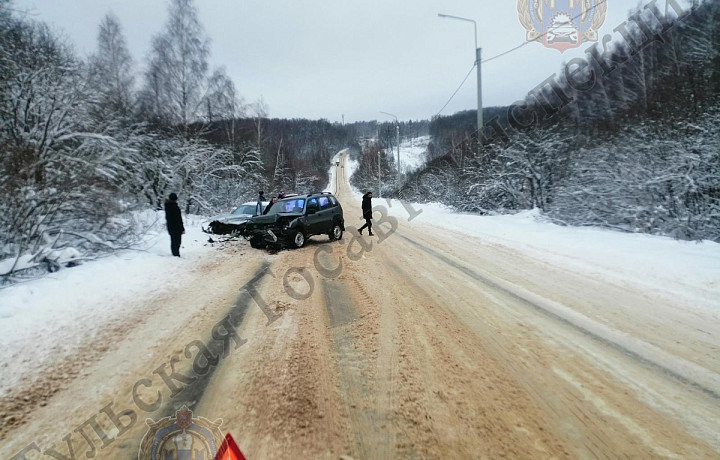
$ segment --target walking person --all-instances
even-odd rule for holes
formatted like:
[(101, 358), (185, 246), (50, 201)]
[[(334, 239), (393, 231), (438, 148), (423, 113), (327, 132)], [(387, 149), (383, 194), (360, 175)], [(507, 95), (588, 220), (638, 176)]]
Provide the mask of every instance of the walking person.
[(264, 196), (264, 191), (259, 191), (259, 193), (258, 200), (256, 205), (255, 214), (253, 215), (263, 215), (263, 209), (264, 205), (263, 204), (266, 200)]
[(363, 217), (367, 223), (358, 229), (358, 231), (361, 235), (363, 230), (367, 227), (369, 236), (375, 236), (372, 232), (372, 202), (371, 204), (372, 196), (372, 192), (368, 191), (362, 198), (362, 205)]
[(180, 209), (178, 203), (178, 195), (171, 192), (164, 205), (167, 229), (171, 239), (171, 251), (173, 256), (180, 257), (179, 248), (180, 250), (182, 236), (185, 232)]

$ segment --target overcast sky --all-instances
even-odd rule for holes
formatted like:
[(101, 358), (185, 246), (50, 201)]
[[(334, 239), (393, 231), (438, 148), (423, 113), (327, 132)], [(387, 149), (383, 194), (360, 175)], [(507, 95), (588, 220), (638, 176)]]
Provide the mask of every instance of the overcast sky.
[[(438, 112), (458, 86), (474, 62), (473, 24), (437, 17), (441, 13), (472, 18), (478, 22), (478, 39), (485, 58), (499, 54), (525, 42), (525, 31), (518, 19), (517, 0), (361, 0), (196, 0), (201, 20), (211, 41), (211, 66), (224, 66), (247, 103), (263, 97), (272, 117), (324, 119), (351, 122), (360, 120), (389, 119), (379, 111), (392, 112), (402, 119), (428, 119)], [(152, 36), (161, 31), (167, 16), (167, 0), (14, 0), (14, 8), (28, 11), (33, 18), (49, 23), (65, 34), (83, 56), (92, 53), (96, 46), (97, 27), (106, 13), (112, 12), (120, 19), (138, 72), (144, 68)], [(485, 106), (510, 104), (522, 97), (590, 45), (561, 53), (537, 43), (531, 43), (517, 51), (483, 66), (483, 94)], [(626, 19), (630, 7), (638, 3), (631, 0), (608, 0), (608, 14), (600, 35), (609, 33)], [(442, 114), (476, 108), (476, 81), (474, 74)]]

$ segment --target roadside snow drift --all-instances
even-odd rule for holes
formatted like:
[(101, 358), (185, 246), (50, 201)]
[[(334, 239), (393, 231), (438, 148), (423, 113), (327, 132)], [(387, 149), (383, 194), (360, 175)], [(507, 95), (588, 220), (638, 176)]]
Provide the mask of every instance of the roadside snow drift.
[(204, 245), (209, 237), (200, 230), (201, 217), (184, 215), (186, 230), (180, 252), (181, 258), (172, 257), (170, 253), (170, 239), (164, 228), (164, 215), (159, 211), (156, 226), (146, 235), (144, 249), (136, 251), (123, 251), (76, 267), (64, 269), (41, 278), (0, 289), (0, 364), (4, 378), (0, 386), (0, 395), (13, 386), (17, 378), (46, 361), (50, 354), (67, 353), (85, 339), (94, 335), (102, 324), (125, 317), (130, 312), (117, 309), (118, 305), (132, 305), (132, 300), (140, 299), (172, 289), (192, 275), (195, 267), (200, 263), (212, 248)]

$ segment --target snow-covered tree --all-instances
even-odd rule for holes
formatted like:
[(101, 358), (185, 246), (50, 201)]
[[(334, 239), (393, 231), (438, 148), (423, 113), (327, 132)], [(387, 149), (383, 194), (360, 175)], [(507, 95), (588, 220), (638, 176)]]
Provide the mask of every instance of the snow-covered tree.
[(42, 24), (12, 19), (0, 32), (2, 41), (10, 45), (3, 50), (11, 56), (4, 63), (0, 85), (0, 199), (6, 208), (0, 217), (0, 246), (4, 256), (29, 254), (36, 262), (47, 259), (50, 252), (65, 248), (92, 251), (119, 247), (129, 242), (131, 223), (118, 217), (127, 209), (120, 198), (124, 195), (121, 185), (127, 176), (125, 159), (129, 151), (125, 144), (106, 131), (96, 130), (91, 113), (95, 103), (88, 84), (87, 67), (68, 47)]
[(193, 0), (172, 0), (169, 7), (169, 17), (164, 29), (161, 33), (153, 38), (150, 56), (150, 61), (145, 77), (145, 87), (143, 93), (143, 106), (149, 117), (157, 119), (168, 125), (179, 126), (184, 130), (202, 116), (207, 88), (209, 41), (199, 20), (198, 13)]
[(380, 186), (382, 193), (375, 193), (379, 196), (387, 196), (388, 192), (395, 188), (397, 176), (392, 163), (392, 153), (387, 153), (377, 142), (369, 142), (364, 146), (360, 155), (358, 168), (351, 179), (351, 183), (360, 190), (373, 190), (377, 191)]
[(554, 190), (552, 203), (548, 210), (551, 216), (560, 221), (576, 225), (597, 225), (631, 231), (659, 233), (683, 239), (706, 239), (720, 240), (720, 139), (716, 128), (720, 115), (717, 111), (691, 123), (680, 123), (671, 129), (657, 123), (625, 128), (622, 137), (581, 151), (573, 161), (573, 173), (569, 180), (564, 181)]
[(226, 144), (231, 150), (237, 147), (240, 139), (240, 135), (237, 120), (245, 115), (245, 107), (242, 99), (237, 93), (236, 87), (233, 82), (226, 73), (225, 69), (221, 67), (215, 70), (209, 80), (207, 95), (205, 99), (206, 111), (206, 120), (209, 124), (217, 121), (224, 135)]
[(98, 33), (98, 48), (96, 53), (90, 57), (89, 68), (91, 87), (96, 103), (93, 108), (92, 114), (99, 123), (110, 123), (122, 119), (127, 120), (133, 111), (135, 100), (135, 79), (133, 69), (133, 61), (127, 47), (126, 41), (117, 18), (111, 14), (107, 14), (100, 25)]

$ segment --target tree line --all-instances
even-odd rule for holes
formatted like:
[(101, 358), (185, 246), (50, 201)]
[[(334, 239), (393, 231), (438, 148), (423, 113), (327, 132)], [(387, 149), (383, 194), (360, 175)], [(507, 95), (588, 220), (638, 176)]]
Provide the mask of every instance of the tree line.
[[(473, 111), (432, 120), (430, 129), (433, 136), (432, 159), (427, 168), (411, 176), (395, 193), (402, 198), (417, 200), (442, 200), (462, 210), (483, 213), (509, 212), (537, 208), (561, 224), (602, 226), (624, 231), (655, 233), (683, 239), (707, 239), (720, 241), (720, 132), (717, 128), (720, 115), (720, 5), (715, 1), (696, 1), (687, 11), (677, 10), (672, 1), (667, 16), (654, 2), (632, 13), (620, 38), (611, 43), (596, 44), (587, 50), (585, 59), (570, 61), (557, 75), (511, 107), (486, 109), (487, 128), (481, 137), (476, 134)], [(483, 144), (479, 151), (478, 138)]]
[(151, 50), (143, 67), (133, 61), (119, 20), (109, 13), (99, 25), (96, 51), (86, 59), (79, 56), (68, 43), (46, 25), (16, 12), (10, 0), (0, 0), (0, 203), (0, 261), (5, 261), (1, 275), (26, 267), (55, 270), (63, 253), (77, 259), (133, 246), (142, 237), (143, 225), (138, 220), (138, 210), (160, 209), (169, 192), (179, 193), (186, 213), (209, 214), (254, 197), (259, 189), (310, 192), (325, 185), (331, 157), (348, 141), (347, 132), (341, 125), (323, 121), (270, 119), (264, 101), (246, 103), (223, 67), (211, 68), (209, 38), (199, 20), (194, 0), (170, 0), (166, 24), (152, 39)]

